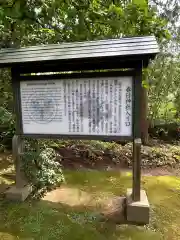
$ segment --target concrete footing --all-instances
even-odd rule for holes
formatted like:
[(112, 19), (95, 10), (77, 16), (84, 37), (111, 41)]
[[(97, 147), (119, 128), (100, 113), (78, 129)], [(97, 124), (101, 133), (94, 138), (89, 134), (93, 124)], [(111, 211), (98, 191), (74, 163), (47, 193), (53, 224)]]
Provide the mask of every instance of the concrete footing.
[(132, 200), (132, 189), (127, 189), (126, 204), (127, 205), (126, 207), (127, 221), (131, 223), (140, 224), (148, 224), (150, 216), (149, 217), (150, 208), (147, 196), (145, 191), (143, 190), (141, 190), (140, 199), (140, 201), (134, 202)]
[(32, 191), (32, 187), (31, 185), (27, 185), (21, 188), (17, 188), (15, 185), (13, 186), (5, 192), (5, 195), (6, 199), (14, 201), (18, 201), (22, 202), (26, 200), (25, 199), (29, 196)]

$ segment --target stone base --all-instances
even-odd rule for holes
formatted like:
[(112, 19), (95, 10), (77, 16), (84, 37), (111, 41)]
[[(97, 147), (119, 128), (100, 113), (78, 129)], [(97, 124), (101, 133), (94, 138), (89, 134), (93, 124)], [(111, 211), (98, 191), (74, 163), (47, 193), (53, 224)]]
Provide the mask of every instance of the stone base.
[(6, 199), (14, 201), (18, 201), (22, 202), (25, 201), (25, 200), (29, 195), (32, 191), (32, 187), (31, 185), (27, 185), (21, 188), (17, 188), (16, 186), (13, 186), (5, 192), (5, 195)]
[(141, 190), (140, 199), (141, 200), (137, 202), (133, 202), (132, 199), (132, 189), (127, 189), (127, 195), (126, 204), (127, 204), (126, 208), (127, 220), (129, 223), (140, 224), (148, 224), (149, 222), (150, 209), (149, 204), (146, 193), (144, 190)]

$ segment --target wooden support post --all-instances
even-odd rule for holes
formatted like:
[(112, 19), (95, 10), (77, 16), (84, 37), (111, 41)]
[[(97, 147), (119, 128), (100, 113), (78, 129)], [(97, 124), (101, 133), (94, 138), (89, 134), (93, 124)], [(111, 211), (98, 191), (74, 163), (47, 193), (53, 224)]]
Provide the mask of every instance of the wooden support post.
[(140, 201), (141, 182), (141, 139), (135, 139), (133, 143), (133, 183), (132, 200), (135, 201)]
[(133, 131), (133, 185), (132, 183), (133, 187), (132, 189), (127, 189), (127, 207), (126, 211), (127, 217), (127, 221), (131, 223), (145, 224), (149, 223), (149, 204), (145, 190), (141, 190), (141, 135), (141, 118), (142, 94), (142, 69), (143, 65), (142, 62), (136, 70), (136, 72), (134, 80), (134, 91), (133, 108), (134, 112)]
[(19, 138), (21, 137), (17, 135), (14, 135), (12, 141), (12, 147), (13, 157), (15, 165), (16, 177), (16, 186), (17, 188), (21, 188), (25, 186), (27, 183), (25, 176), (22, 170), (22, 157), (24, 150), (24, 144), (23, 139)]
[(13, 159), (15, 163), (16, 178), (15, 185), (8, 189), (5, 194), (7, 199), (15, 201), (24, 201), (32, 191), (32, 186), (29, 184), (28, 183), (22, 170), (22, 158), (24, 147), (24, 143), (20, 136), (16, 135), (15, 135), (12, 140)]
[(140, 161), (141, 155), (141, 116), (142, 112), (141, 112), (142, 88), (142, 68), (143, 66), (142, 61), (139, 66), (136, 70), (134, 86), (134, 104), (133, 106), (134, 110), (134, 114), (133, 133), (133, 179), (132, 200), (135, 201), (139, 201), (140, 199), (140, 185), (141, 165), (141, 159)]
[(131, 223), (138, 224), (147, 224), (149, 223), (150, 211), (150, 207), (148, 199), (145, 191), (141, 189), (141, 139), (139, 138), (135, 138), (133, 144), (133, 189), (127, 189), (127, 207), (126, 211), (127, 217), (127, 221)]

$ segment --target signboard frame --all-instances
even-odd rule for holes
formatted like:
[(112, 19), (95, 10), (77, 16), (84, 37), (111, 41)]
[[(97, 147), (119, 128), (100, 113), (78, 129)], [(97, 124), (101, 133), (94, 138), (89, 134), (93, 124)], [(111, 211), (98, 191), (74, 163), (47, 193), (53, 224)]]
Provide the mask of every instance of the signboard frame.
[[(133, 70), (123, 71), (99, 72), (77, 73), (68, 74), (64, 74), (38, 75), (21, 75), (17, 68), (12, 70), (12, 80), (14, 93), (15, 107), (16, 117), (17, 115), (16, 124), (17, 122), (16, 130), (16, 134), (23, 137), (36, 138), (49, 138), (54, 139), (52, 138), (71, 139), (92, 140), (96, 140), (125, 141), (133, 141), (133, 139), (139, 137), (139, 133), (140, 131), (138, 122), (140, 122), (140, 117), (139, 119), (140, 111), (139, 113), (140, 107), (140, 101), (141, 79), (139, 73), (141, 73), (141, 68)], [(29, 81), (34, 80), (39, 81), (43, 80), (66, 79), (71, 79), (90, 78), (111, 77), (115, 77), (113, 76), (120, 77), (128, 77), (126, 76), (132, 77), (132, 132), (131, 136), (127, 136), (93, 135), (85, 135), (77, 134), (79, 135), (74, 135), (70, 133), (65, 135), (61, 134), (27, 134), (23, 133), (22, 114), (21, 108), (20, 85), (20, 81)]]

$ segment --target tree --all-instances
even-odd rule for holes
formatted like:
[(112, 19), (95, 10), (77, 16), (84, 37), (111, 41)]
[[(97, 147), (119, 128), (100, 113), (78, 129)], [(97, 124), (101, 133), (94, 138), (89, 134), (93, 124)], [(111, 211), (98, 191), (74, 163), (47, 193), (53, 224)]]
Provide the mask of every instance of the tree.
[(178, 102), (179, 97), (180, 81), (180, 63), (179, 58), (175, 57), (171, 54), (166, 55), (162, 53), (157, 58), (148, 70), (147, 77), (148, 84), (149, 86), (148, 90), (149, 102), (149, 118), (152, 123), (156, 119), (168, 121), (172, 121), (172, 119), (177, 119), (179, 109), (180, 105), (178, 106), (179, 100)]
[(163, 1), (163, 0), (158, 1), (154, 0), (152, 2), (156, 3), (155, 4), (158, 15), (163, 19), (168, 22), (167, 29), (171, 34), (173, 38), (167, 40), (161, 44), (161, 53), (157, 59), (153, 63), (149, 70), (148, 76), (150, 83), (150, 87), (148, 92), (150, 101), (149, 108), (150, 111), (149, 114), (151, 121), (155, 119), (165, 119), (166, 121), (173, 120), (178, 121), (179, 116), (180, 104), (180, 94), (179, 90), (180, 86), (180, 56), (179, 52), (180, 46), (180, 17), (179, 13), (180, 9), (180, 4), (179, 0), (170, 1), (170, 0)]
[(88, 0), (45, 0), (47, 1), (37, 0), (28, 1), (26, 0), (6, 0), (1, 4), (0, 13), (0, 19), (1, 33), (0, 37), (2, 46), (8, 47), (11, 43), (22, 45), (27, 45), (67, 41), (72, 41), (87, 40), (119, 37), (122, 36), (131, 36), (155, 34), (158, 39), (166, 37), (167, 33), (164, 28), (166, 24), (166, 22), (157, 16), (151, 9), (147, 12), (147, 6), (142, 1), (138, 4), (139, 1), (132, 1)]
[(172, 36), (172, 38), (170, 42), (167, 42), (169, 43), (165, 45), (163, 50), (165, 51), (165, 49), (172, 52), (177, 53), (179, 52), (180, 46), (180, 13), (179, 15), (180, 9), (180, 1), (178, 0), (150, 0), (151, 4), (155, 4), (156, 5), (152, 5), (156, 7), (156, 11), (161, 18), (168, 22), (167, 28), (171, 34)]
[[(36, 0), (1, 0), (0, 11), (0, 43), (1, 47), (8, 47), (15, 46), (15, 47), (39, 44), (56, 43), (72, 41), (78, 41), (100, 39), (126, 37), (132, 36), (155, 35), (160, 43), (161, 42), (169, 37), (169, 33), (166, 29), (167, 24), (167, 20), (160, 17), (157, 14), (151, 7), (147, 8), (148, 6), (145, 0), (138, 1), (122, 0), (123, 1), (115, 0)], [(1, 90), (4, 94), (6, 90), (4, 89), (9, 89), (9, 82), (5, 81), (3, 76), (0, 81), (2, 87)], [(9, 72), (7, 70), (4, 74), (1, 70), (1, 75), (8, 77)], [(6, 107), (12, 105), (6, 101), (7, 103)], [(10, 92), (6, 94), (11, 95)]]

